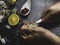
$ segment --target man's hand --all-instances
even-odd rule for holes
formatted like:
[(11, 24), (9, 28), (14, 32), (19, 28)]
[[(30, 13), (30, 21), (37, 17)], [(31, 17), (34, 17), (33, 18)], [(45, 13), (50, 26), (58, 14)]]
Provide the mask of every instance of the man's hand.
[[(44, 33), (44, 28), (40, 27), (37, 26), (37, 24), (34, 23), (28, 23), (27, 22), (21, 27), (21, 31), (25, 34), (22, 35), (23, 39), (34, 39), (34, 38), (40, 38), (41, 35)], [(26, 23), (27, 23), (27, 24)]]
[[(21, 31), (25, 34), (22, 35), (23, 40), (24, 39), (30, 40), (33, 39), (31, 40), (38, 39), (41, 37), (44, 37), (50, 40), (51, 41), (53, 41), (51, 42), (57, 44), (55, 45), (60, 45), (60, 37), (59, 37), (48, 30), (42, 27), (38, 27), (37, 24), (33, 23), (34, 24), (27, 24), (29, 23), (25, 24), (21, 27)], [(28, 32), (28, 33), (27, 34), (27, 32)]]

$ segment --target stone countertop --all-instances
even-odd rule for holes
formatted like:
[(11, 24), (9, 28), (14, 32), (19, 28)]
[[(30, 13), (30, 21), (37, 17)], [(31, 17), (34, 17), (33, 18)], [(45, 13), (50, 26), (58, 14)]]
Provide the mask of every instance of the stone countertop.
[[(32, 22), (34, 22), (38, 20), (38, 18), (39, 20), (41, 16), (43, 11), (48, 8), (48, 7), (52, 5), (58, 1), (60, 0), (31, 0), (32, 2), (32, 6), (31, 11), (28, 17), (23, 20), (28, 20)], [(18, 15), (19, 13), (19, 11), (22, 6), (27, 0), (17, 0), (17, 4), (16, 2), (18, 10)], [(51, 30), (51, 31), (57, 35), (60, 36), (60, 27), (57, 27)]]

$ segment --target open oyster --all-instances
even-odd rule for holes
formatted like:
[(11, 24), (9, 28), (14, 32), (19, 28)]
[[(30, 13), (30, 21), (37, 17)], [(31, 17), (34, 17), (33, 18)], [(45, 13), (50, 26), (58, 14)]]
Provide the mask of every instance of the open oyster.
[(7, 16), (9, 11), (8, 10), (6, 3), (4, 1), (0, 1), (0, 22), (2, 22), (4, 18), (5, 19)]

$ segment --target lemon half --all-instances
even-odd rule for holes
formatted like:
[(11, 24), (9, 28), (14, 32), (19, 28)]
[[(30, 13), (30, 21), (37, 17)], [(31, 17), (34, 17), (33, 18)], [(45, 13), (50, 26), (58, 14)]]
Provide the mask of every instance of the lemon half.
[(15, 0), (11, 0), (12, 3), (15, 3), (17, 1)]
[(16, 14), (11, 14), (8, 18), (8, 23), (12, 26), (14, 26), (18, 24), (19, 22), (19, 16)]

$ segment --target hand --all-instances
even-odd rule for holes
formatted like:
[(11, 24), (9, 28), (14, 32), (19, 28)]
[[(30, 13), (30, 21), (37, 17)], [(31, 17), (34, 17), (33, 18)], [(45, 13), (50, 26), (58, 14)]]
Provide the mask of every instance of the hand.
[(42, 22), (44, 22), (56, 24), (60, 24), (60, 19), (59, 21), (60, 17), (60, 8), (59, 4), (60, 6), (60, 1), (55, 4), (51, 6), (46, 10), (44, 11), (41, 17), (43, 20)]
[(41, 38), (44, 34), (45, 29), (41, 27), (38, 27), (37, 24), (34, 23), (30, 24), (32, 23), (27, 23), (26, 25), (26, 23), (19, 29), (23, 32), (21, 33), (24, 33), (22, 36), (23, 39), (36, 39), (40, 38), (41, 35)]

